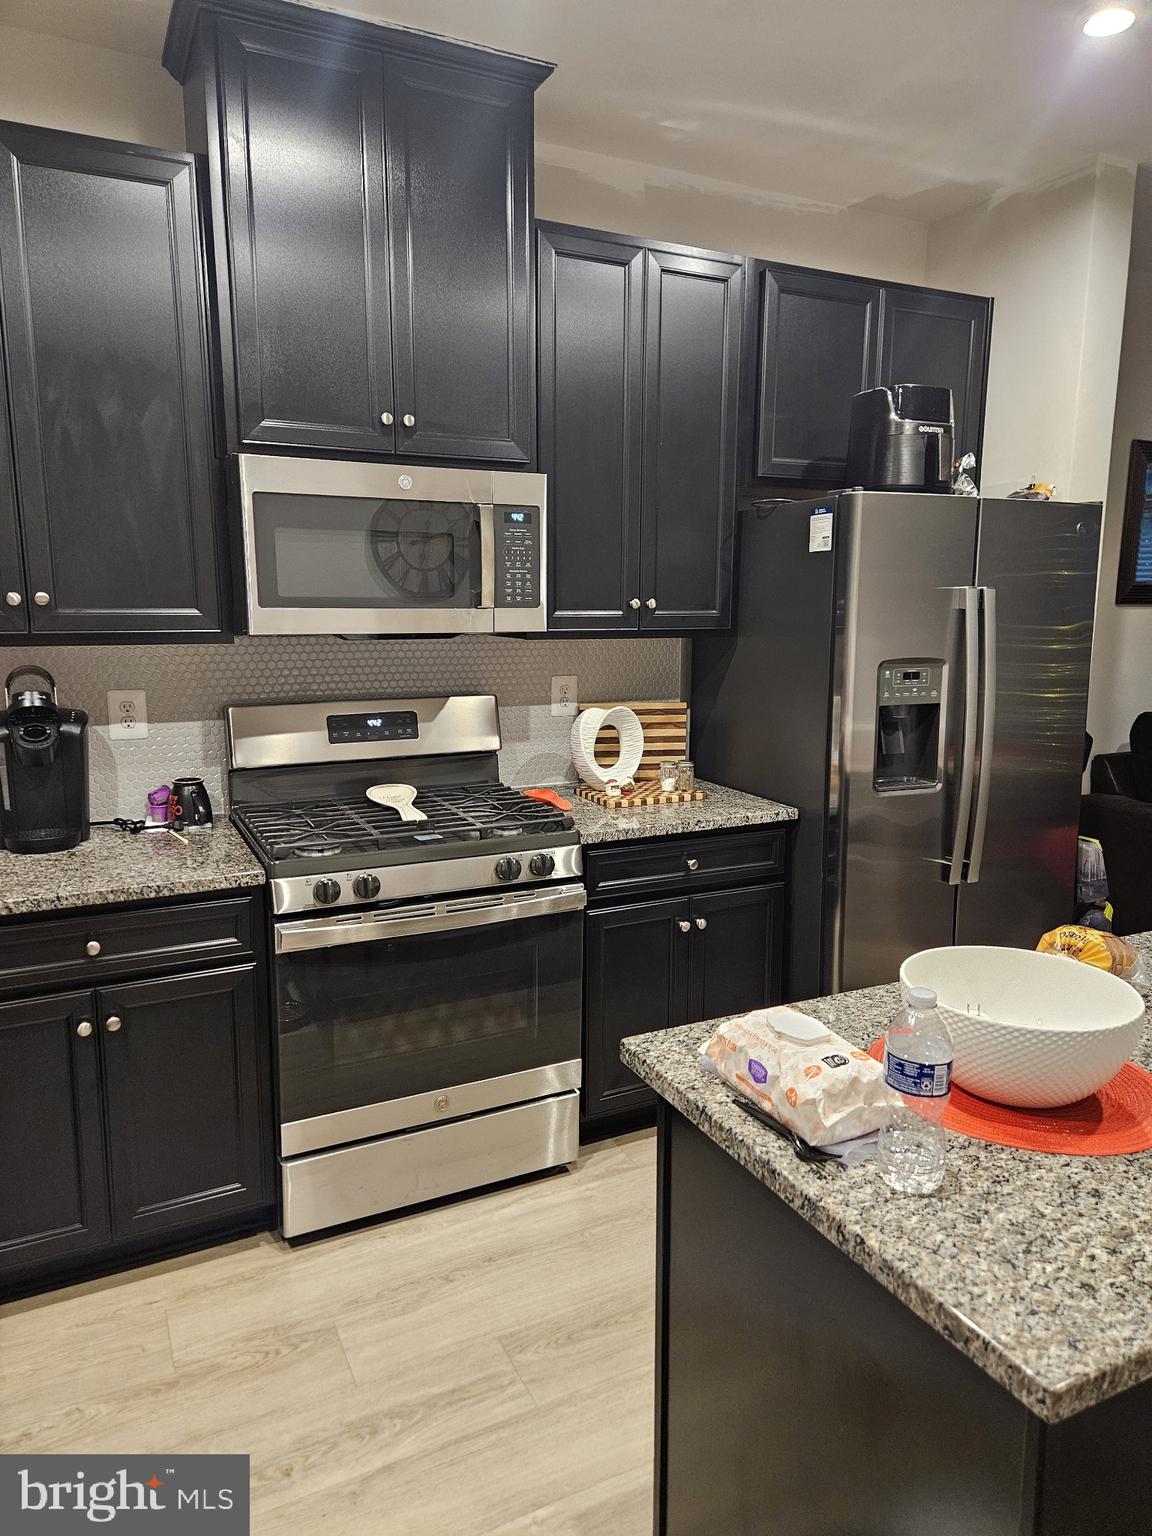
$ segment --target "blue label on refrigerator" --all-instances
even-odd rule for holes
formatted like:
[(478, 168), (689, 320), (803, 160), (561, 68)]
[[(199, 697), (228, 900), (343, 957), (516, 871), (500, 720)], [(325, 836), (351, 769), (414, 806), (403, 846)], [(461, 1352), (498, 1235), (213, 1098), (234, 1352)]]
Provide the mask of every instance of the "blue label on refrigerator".
[(931, 1064), (912, 1061), (896, 1056), (889, 1051), (885, 1055), (885, 1081), (887, 1086), (905, 1095), (917, 1097), (945, 1097), (951, 1090), (952, 1062)]

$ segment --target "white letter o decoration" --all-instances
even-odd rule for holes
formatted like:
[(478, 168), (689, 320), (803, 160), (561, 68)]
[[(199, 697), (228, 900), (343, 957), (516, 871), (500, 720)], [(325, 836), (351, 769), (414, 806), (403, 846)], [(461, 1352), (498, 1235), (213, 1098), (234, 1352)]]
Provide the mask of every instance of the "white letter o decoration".
[[(624, 706), (617, 706), (607, 710), (593, 708), (585, 710), (574, 720), (570, 738), (571, 753), (574, 765), (581, 779), (594, 788), (602, 790), (609, 779), (625, 782), (633, 779), (642, 759), (644, 747), (644, 735), (642, 723), (634, 711)], [(619, 734), (620, 748), (616, 763), (601, 765), (595, 761), (595, 743), (601, 727), (614, 726)]]

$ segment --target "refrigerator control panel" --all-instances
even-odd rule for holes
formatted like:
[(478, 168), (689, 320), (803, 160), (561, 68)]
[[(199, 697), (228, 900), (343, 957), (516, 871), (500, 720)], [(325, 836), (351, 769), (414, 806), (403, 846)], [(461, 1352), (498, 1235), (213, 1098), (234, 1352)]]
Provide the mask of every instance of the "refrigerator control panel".
[(943, 664), (939, 662), (887, 662), (880, 668), (878, 704), (882, 705), (937, 702), (942, 698), (943, 678)]

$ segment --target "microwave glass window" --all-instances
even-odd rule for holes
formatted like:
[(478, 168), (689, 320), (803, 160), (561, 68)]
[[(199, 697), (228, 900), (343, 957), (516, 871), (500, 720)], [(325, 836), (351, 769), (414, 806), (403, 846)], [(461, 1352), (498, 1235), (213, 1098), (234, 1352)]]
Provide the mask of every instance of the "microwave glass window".
[(263, 607), (380, 608), (466, 608), (475, 606), (479, 591), (479, 512), (475, 504), (264, 493), (255, 493), (252, 500), (259, 601)]

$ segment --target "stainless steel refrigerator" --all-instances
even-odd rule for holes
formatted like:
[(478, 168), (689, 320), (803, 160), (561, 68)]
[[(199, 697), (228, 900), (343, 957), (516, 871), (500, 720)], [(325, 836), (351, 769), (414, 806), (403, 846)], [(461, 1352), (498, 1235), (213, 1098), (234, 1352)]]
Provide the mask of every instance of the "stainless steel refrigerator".
[(1034, 945), (1043, 932), (1072, 916), (1080, 787), (1101, 516), (1100, 505), (856, 491), (810, 501), (762, 503), (741, 516), (737, 624), (734, 634), (697, 639), (693, 644), (692, 732), (697, 771), (707, 778), (796, 804), (802, 813), (794, 841), (788, 995), (801, 998), (894, 980), (904, 957), (920, 949), (953, 943)]

